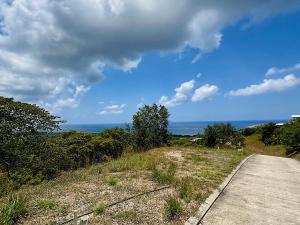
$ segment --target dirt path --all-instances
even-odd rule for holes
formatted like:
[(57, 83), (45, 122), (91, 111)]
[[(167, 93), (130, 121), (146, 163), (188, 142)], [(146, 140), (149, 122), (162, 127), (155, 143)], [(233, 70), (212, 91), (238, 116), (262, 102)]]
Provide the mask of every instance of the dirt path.
[(247, 224), (256, 225), (300, 225), (300, 162), (293, 159), (282, 158), (278, 157), (261, 155), (255, 155), (249, 159), (237, 173), (229, 184), (201, 221), (201, 225), (243, 225)]

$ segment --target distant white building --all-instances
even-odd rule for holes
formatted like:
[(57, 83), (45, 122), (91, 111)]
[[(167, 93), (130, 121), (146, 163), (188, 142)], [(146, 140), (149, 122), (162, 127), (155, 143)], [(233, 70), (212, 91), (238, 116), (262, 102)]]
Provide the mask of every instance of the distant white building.
[(300, 115), (292, 115), (291, 117), (293, 118), (291, 119), (300, 118)]

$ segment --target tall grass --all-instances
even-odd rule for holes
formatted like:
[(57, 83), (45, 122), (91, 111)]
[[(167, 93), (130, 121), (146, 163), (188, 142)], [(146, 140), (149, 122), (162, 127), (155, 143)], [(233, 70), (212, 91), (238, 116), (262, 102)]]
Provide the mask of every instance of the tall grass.
[(166, 171), (160, 170), (156, 168), (153, 169), (152, 176), (154, 180), (160, 183), (164, 184), (169, 183), (169, 184), (173, 182), (175, 178), (175, 175), (177, 167), (175, 163), (171, 162), (169, 165), (168, 170)]
[(183, 209), (179, 200), (174, 196), (168, 196), (167, 200), (166, 198), (165, 209), (165, 214), (168, 220), (172, 220), (176, 219), (180, 216), (183, 211)]
[(26, 198), (20, 195), (16, 194), (11, 194), (10, 196), (9, 194), (7, 201), (3, 203), (0, 206), (0, 225), (9, 225), (13, 224), (21, 217), (27, 212), (27, 202)]

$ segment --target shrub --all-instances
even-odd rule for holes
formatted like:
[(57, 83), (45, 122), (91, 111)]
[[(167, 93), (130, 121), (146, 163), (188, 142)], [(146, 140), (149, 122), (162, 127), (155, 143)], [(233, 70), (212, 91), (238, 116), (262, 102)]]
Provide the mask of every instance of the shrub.
[(99, 215), (100, 214), (104, 213), (107, 207), (106, 204), (102, 203), (104, 202), (100, 202), (96, 205), (95, 209), (95, 213)]
[(213, 147), (216, 145), (223, 145), (238, 146), (243, 145), (244, 141), (243, 137), (241, 136), (239, 132), (237, 132), (233, 126), (229, 123), (225, 124), (221, 123), (219, 124), (215, 124), (211, 126), (210, 125), (206, 128), (205, 128), (203, 136), (203, 144), (209, 147)]
[(273, 141), (272, 136), (274, 132), (277, 127), (275, 123), (270, 123), (263, 125), (261, 128), (261, 138), (262, 142), (266, 145), (272, 145), (273, 143)]
[(11, 194), (8, 198), (7, 202), (0, 205), (0, 225), (8, 225), (13, 224), (21, 217), (27, 212), (27, 202), (26, 198), (25, 198), (20, 195), (15, 194)]
[(106, 129), (100, 132), (99, 135), (100, 137), (105, 138), (110, 138), (117, 142), (124, 148), (125, 148), (129, 147), (132, 143), (132, 136), (130, 132), (124, 129), (120, 128), (112, 128), (110, 129)]
[(8, 194), (8, 193), (12, 191), (13, 187), (13, 183), (9, 178), (6, 173), (1, 173), (0, 171), (0, 198)]
[(255, 133), (256, 132), (256, 128), (254, 127), (249, 127), (247, 128), (241, 129), (241, 134), (245, 136), (249, 136)]
[(286, 154), (288, 155), (296, 151), (300, 152), (300, 122), (299, 120), (295, 120), (287, 124), (282, 128), (280, 136), (281, 141), (286, 147)]
[(158, 106), (154, 103), (152, 106), (146, 105), (139, 109), (139, 110), (133, 117), (133, 131), (135, 146), (137, 149), (144, 150), (148, 150), (148, 149), (165, 145), (168, 143), (169, 137), (167, 127), (168, 129), (168, 120), (169, 114), (167, 108), (163, 106)]
[(165, 214), (168, 219), (169, 220), (173, 220), (179, 217), (181, 214), (183, 210), (182, 206), (181, 205), (179, 200), (174, 196), (168, 196), (168, 198), (164, 201), (166, 201), (165, 206)]

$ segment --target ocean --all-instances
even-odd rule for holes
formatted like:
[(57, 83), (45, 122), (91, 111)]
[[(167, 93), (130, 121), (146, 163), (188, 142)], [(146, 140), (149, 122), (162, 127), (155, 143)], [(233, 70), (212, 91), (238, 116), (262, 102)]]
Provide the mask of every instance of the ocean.
[[(279, 123), (284, 123), (288, 120), (254, 120), (248, 121), (206, 121), (184, 122), (169, 122), (169, 132), (176, 135), (195, 135), (203, 132), (206, 127), (213, 124), (220, 123), (230, 123), (237, 129), (245, 128), (250, 126), (262, 124), (270, 122)], [(117, 127), (121, 128), (125, 128), (125, 123), (114, 123), (110, 124), (63, 124), (61, 127), (63, 131), (67, 131), (71, 130), (82, 131), (93, 133), (97, 133), (105, 129)]]

